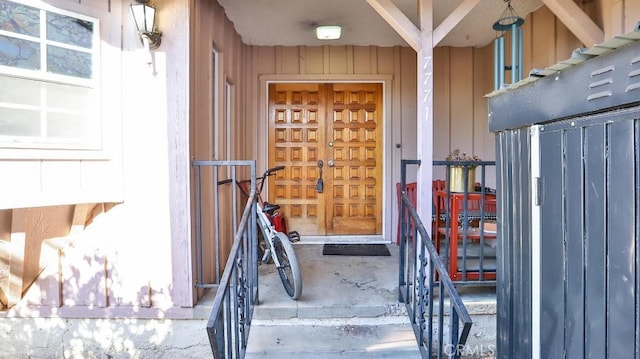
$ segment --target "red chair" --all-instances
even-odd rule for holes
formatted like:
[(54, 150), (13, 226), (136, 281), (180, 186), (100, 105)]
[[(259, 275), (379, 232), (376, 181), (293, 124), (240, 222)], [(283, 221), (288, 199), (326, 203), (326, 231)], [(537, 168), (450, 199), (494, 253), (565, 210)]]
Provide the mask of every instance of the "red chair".
[[(397, 192), (398, 214), (398, 218), (397, 237), (396, 244), (400, 245), (401, 236), (401, 232), (400, 213), (402, 206), (402, 198), (401, 194), (402, 190), (401, 187), (401, 183), (396, 183)], [(408, 196), (410, 200), (413, 207), (415, 208), (417, 201), (417, 183), (414, 182), (406, 184), (407, 197)], [(411, 237), (415, 230), (415, 224), (413, 220), (409, 217), (409, 213), (407, 209), (405, 212), (405, 216), (409, 221), (409, 234)], [(409, 238), (413, 239), (412, 237)]]
[[(434, 180), (432, 183), (432, 199), (433, 203), (432, 214), (432, 234), (435, 233), (435, 215), (443, 215), (446, 213), (435, 213), (437, 208), (446, 208), (443, 206), (438, 206), (436, 202), (437, 198), (436, 193), (439, 190), (446, 190), (446, 181), (442, 180)], [(406, 184), (407, 197), (408, 196), (413, 207), (416, 208), (417, 202), (417, 182), (413, 182)], [(399, 217), (398, 221), (397, 238), (397, 244), (400, 244), (400, 219), (401, 197), (401, 184), (397, 182), (396, 186), (397, 190), (398, 208)], [(410, 218), (410, 236), (415, 232), (415, 224)], [(404, 215), (408, 217), (409, 215), (408, 210)]]

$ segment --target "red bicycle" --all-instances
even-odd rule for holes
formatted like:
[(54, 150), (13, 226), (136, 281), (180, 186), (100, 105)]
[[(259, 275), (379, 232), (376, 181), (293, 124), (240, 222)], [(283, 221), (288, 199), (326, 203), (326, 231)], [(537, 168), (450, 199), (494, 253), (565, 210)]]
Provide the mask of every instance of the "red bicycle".
[[(265, 170), (263, 176), (256, 178), (256, 187), (257, 201), (256, 206), (259, 240), (258, 244), (259, 253), (258, 258), (265, 263), (274, 263), (278, 271), (281, 280), (287, 294), (293, 299), (298, 299), (302, 291), (302, 278), (300, 268), (292, 243), (299, 240), (300, 237), (297, 231), (286, 233), (286, 223), (283, 215), (279, 212), (280, 206), (276, 204), (265, 202), (262, 197), (261, 194), (268, 177), (273, 175), (276, 172), (285, 168), (283, 165)], [(238, 181), (237, 184), (247, 199), (250, 195), (250, 180)], [(231, 182), (231, 180), (220, 181), (219, 184)]]

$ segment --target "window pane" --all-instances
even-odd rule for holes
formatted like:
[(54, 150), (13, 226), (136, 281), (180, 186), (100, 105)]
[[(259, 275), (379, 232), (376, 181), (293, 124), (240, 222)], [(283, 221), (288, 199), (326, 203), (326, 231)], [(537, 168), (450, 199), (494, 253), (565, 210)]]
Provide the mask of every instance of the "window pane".
[(17, 109), (0, 108), (0, 135), (17, 136), (23, 136), (40, 137), (40, 116), (38, 111), (34, 111)]
[(92, 74), (92, 63), (91, 54), (62, 48), (49, 45), (51, 46), (47, 46), (47, 71), (53, 73), (78, 77), (87, 78), (91, 78)]
[(47, 39), (81, 47), (89, 49), (92, 48), (93, 30), (93, 23), (91, 22), (78, 19), (54, 13), (47, 13)]
[(40, 106), (41, 100), (41, 82), (37, 81), (23, 79), (4, 76), (0, 76), (0, 102), (17, 105)]
[(0, 0), (0, 29), (11, 32), (38, 37), (40, 36), (40, 10), (35, 8), (4, 0)]
[(47, 120), (47, 138), (64, 139), (69, 139), (77, 141), (78, 140), (82, 140), (87, 138), (86, 119), (86, 115), (69, 114), (53, 113), (49, 113)]
[(46, 90), (46, 107), (49, 109), (63, 110), (86, 113), (89, 109), (90, 93), (90, 89), (59, 84), (49, 83), (44, 83), (43, 85)]
[(26, 40), (18, 39), (0, 35), (0, 65), (8, 66), (33, 70), (40, 70), (40, 48), (38, 43)]

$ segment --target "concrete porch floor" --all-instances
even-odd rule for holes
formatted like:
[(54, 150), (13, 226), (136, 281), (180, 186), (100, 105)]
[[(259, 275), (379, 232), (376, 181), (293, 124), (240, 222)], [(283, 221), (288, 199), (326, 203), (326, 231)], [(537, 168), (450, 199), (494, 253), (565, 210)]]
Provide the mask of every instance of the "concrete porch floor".
[[(270, 264), (260, 265), (259, 288), (260, 303), (255, 309), (247, 349), (247, 358), (420, 358), (415, 338), (404, 305), (398, 302), (398, 245), (387, 243), (391, 256), (348, 256), (322, 255), (323, 245), (298, 242), (294, 246), (302, 270), (303, 290), (301, 298), (296, 301), (289, 298), (283, 288), (274, 266)], [(495, 287), (462, 287), (463, 298), (474, 318), (469, 344), (474, 346), (474, 353), (481, 351), (486, 354), (479, 357), (490, 357), (495, 345)]]

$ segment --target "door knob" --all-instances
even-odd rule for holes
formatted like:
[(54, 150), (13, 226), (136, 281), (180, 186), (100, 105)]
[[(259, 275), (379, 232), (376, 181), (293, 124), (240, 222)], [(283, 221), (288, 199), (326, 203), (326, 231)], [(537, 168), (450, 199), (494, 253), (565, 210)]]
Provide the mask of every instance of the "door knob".
[(334, 162), (333, 160), (329, 160), (327, 163), (328, 167), (333, 167), (335, 163)]

